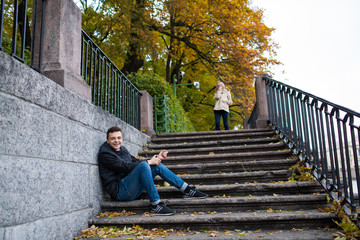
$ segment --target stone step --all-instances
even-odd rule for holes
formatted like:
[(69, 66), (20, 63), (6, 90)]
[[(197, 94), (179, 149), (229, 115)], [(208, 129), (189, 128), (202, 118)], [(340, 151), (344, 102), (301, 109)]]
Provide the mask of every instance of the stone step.
[[(283, 150), (287, 148), (286, 144), (280, 143), (272, 143), (268, 144), (262, 144), (238, 146), (224, 146), (210, 147), (196, 148), (192, 147), (180, 149), (172, 149), (168, 150), (168, 157), (180, 156), (199, 155), (223, 154), (236, 153), (250, 152), (265, 151), (272, 151)], [(140, 156), (147, 157), (151, 157), (159, 153), (159, 150), (151, 149), (153, 150), (147, 150), (139, 153)]]
[(235, 211), (224, 213), (216, 213), (212, 211), (203, 213), (179, 213), (172, 216), (159, 216), (139, 215), (123, 216), (111, 218), (92, 218), (89, 223), (90, 225), (105, 226), (115, 226), (122, 228), (126, 226), (130, 227), (134, 225), (140, 225), (141, 227), (151, 229), (156, 227), (166, 229), (187, 229), (190, 227), (191, 230), (225, 230), (233, 229), (252, 230), (261, 229), (265, 230), (284, 229), (291, 229), (293, 228), (302, 229), (306, 228), (311, 229), (327, 226), (333, 227), (336, 224), (331, 220), (337, 217), (334, 213), (320, 212), (313, 210), (301, 210), (299, 211), (293, 211), (269, 212), (265, 211), (245, 212), (235, 212)]
[(263, 138), (270, 137), (270, 138), (275, 136), (275, 133), (273, 131), (257, 132), (236, 132), (232, 133), (232, 131), (227, 132), (226, 130), (225, 132), (221, 132), (216, 134), (206, 135), (194, 135), (190, 134), (186, 135), (176, 135), (162, 136), (164, 135), (153, 137), (151, 141), (152, 144), (158, 144), (177, 143), (207, 141), (216, 141), (227, 140), (242, 139), (246, 139)]
[(267, 137), (267, 138), (245, 139), (234, 139), (228, 140), (208, 141), (188, 142), (176, 143), (154, 144), (150, 144), (146, 145), (147, 149), (155, 150), (170, 149), (196, 148), (210, 147), (229, 146), (240, 146), (244, 145), (265, 144), (275, 143), (279, 142), (279, 138), (273, 138)]
[[(324, 193), (323, 187), (316, 181), (305, 181), (303, 182), (284, 182), (262, 183), (258, 183), (250, 182), (242, 184), (211, 185), (207, 185), (197, 186), (196, 188), (201, 191), (206, 192), (210, 196), (229, 196), (233, 197), (246, 196), (252, 195), (253, 196), (279, 195), (314, 194)], [(174, 198), (183, 198), (183, 193), (173, 187), (157, 187), (161, 199)], [(144, 193), (139, 197), (142, 199), (147, 199), (146, 193)]]
[(178, 156), (168, 156), (163, 162), (166, 166), (171, 165), (183, 164), (206, 163), (210, 163), (219, 162), (223, 163), (234, 162), (238, 162), (266, 160), (272, 160), (288, 158), (293, 158), (293, 153), (289, 150), (280, 150), (276, 151), (264, 151), (252, 152), (232, 153), (220, 154), (200, 155)]
[[(221, 197), (222, 196), (209, 197), (205, 199), (191, 199), (181, 198), (167, 199), (163, 200), (166, 204), (166, 205), (180, 213), (181, 212), (210, 212), (214, 211), (219, 212), (241, 212), (265, 210), (269, 210), (270, 208), (275, 211), (296, 211), (308, 209), (316, 209), (328, 206), (326, 194), (321, 194), (288, 195), (282, 196), (253, 196), (251, 195), (243, 197), (227, 197), (229, 196)], [(149, 200), (135, 200), (127, 202), (111, 201), (104, 201), (101, 208), (106, 211), (111, 211), (120, 212), (123, 210), (134, 212), (140, 214), (149, 211)]]
[[(255, 182), (253, 181), (259, 182), (282, 181), (286, 181), (292, 176), (293, 172), (292, 170), (276, 170), (272, 171), (266, 171), (244, 172), (240, 172), (221, 174), (223, 173), (217, 174), (195, 174), (179, 175), (179, 177), (189, 184), (192, 185), (231, 184), (250, 182)], [(164, 181), (161, 177), (157, 176), (154, 180), (155, 184), (162, 186), (164, 185)]]
[(253, 161), (245, 161), (231, 162), (221, 161), (210, 163), (204, 162), (189, 164), (168, 165), (164, 159), (164, 162), (168, 168), (176, 174), (193, 174), (216, 173), (220, 173), (241, 172), (258, 171), (262, 170), (266, 171), (267, 170), (281, 170), (288, 169), (297, 163), (299, 159), (292, 158), (288, 159), (265, 160)]
[[(137, 200), (126, 202), (113, 201), (109, 200), (102, 203), (102, 211), (119, 212), (123, 210), (136, 213), (135, 215), (110, 218), (104, 217), (91, 219), (89, 225), (127, 227), (138, 225), (144, 228), (182, 229), (219, 231), (232, 230), (252, 231), (260, 229), (272, 232), (286, 232), (286, 234), (273, 238), (259, 238), (266, 239), (332, 239), (330, 235), (323, 236), (325, 230), (318, 229), (326, 226), (333, 227), (336, 217), (333, 213), (317, 212), (317, 208), (324, 208), (330, 206), (325, 191), (317, 181), (292, 182), (288, 181), (293, 175), (293, 171), (288, 169), (299, 161), (293, 154), (279, 139), (271, 128), (270, 129), (242, 130), (165, 134), (156, 135), (152, 141), (140, 155), (144, 157), (151, 157), (163, 149), (169, 150), (168, 158), (162, 162), (171, 170), (186, 182), (209, 195), (207, 199), (186, 199), (181, 192), (173, 187), (165, 186), (163, 180), (157, 176), (154, 180), (162, 200), (170, 207), (176, 210), (177, 214), (170, 216), (153, 216), (149, 214), (149, 201), (145, 192)], [(209, 239), (209, 237), (201, 234), (196, 237), (192, 235), (186, 238), (174, 235), (166, 239)], [(311, 230), (310, 233), (299, 234), (291, 233), (291, 229)], [(242, 237), (235, 234), (233, 238), (218, 238), (221, 239), (238, 239)], [(250, 236), (243, 239), (256, 239)]]
[(175, 137), (202, 136), (207, 136), (226, 135), (234, 135), (250, 133), (267, 132), (274, 132), (272, 129), (268, 128), (260, 128), (256, 129), (248, 129), (230, 130), (210, 131), (187, 132), (167, 133), (157, 134), (153, 137), (160, 138), (171, 138)]
[[(280, 240), (278, 239), (287, 240), (333, 240), (332, 234), (333, 234), (340, 230), (332, 228), (324, 228), (320, 227), (315, 229), (303, 228), (297, 228), (294, 224), (292, 229), (261, 229), (261, 226), (255, 229), (242, 230), (241, 227), (231, 230), (204, 230), (194, 231), (190, 229), (177, 232), (174, 232), (174, 234), (166, 235), (161, 230), (159, 235), (154, 234), (150, 236), (146, 236), (150, 239), (182, 240), (206, 240), (210, 239), (229, 240), (239, 239), (254, 240), (264, 239), (267, 240)], [(106, 239), (117, 240), (142, 239), (134, 234), (135, 235), (129, 235), (125, 235), (120, 237), (106, 237)], [(101, 238), (97, 237), (91, 238), (80, 238), (77, 240), (98, 240)], [(147, 231), (152, 233), (150, 230)]]

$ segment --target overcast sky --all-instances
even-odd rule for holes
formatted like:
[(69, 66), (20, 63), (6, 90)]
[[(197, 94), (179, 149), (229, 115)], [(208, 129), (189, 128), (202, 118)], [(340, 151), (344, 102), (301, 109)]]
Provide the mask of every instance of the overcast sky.
[(282, 82), (318, 96), (337, 104), (352, 109), (360, 113), (360, 0), (287, 0), (253, 0), (253, 5), (265, 10), (265, 20), (266, 26), (276, 28), (273, 38), (279, 45), (277, 59), (284, 64), (273, 69), (273, 78)]

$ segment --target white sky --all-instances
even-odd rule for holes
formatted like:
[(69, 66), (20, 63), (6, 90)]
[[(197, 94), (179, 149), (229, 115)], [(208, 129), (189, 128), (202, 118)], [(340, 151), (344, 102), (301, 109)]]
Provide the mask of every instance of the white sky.
[(284, 64), (271, 69), (274, 73), (273, 78), (284, 83), (320, 97), (339, 105), (349, 108), (360, 113), (360, 0), (277, 0), (252, 0), (254, 5), (264, 10), (264, 21), (267, 26), (275, 28), (273, 39), (281, 46), (277, 51), (277, 59)]

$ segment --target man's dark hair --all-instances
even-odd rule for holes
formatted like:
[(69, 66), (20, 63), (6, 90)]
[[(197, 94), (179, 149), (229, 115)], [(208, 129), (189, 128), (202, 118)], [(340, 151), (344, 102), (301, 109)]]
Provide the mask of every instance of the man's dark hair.
[(115, 132), (119, 131), (122, 132), (121, 128), (116, 126), (112, 126), (114, 127), (109, 128), (107, 132), (107, 140), (109, 138), (109, 134)]

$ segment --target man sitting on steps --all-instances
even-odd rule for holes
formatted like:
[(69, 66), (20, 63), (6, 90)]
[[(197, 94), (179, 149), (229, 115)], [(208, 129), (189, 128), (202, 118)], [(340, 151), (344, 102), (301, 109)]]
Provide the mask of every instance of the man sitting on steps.
[(167, 156), (167, 151), (163, 150), (157, 155), (155, 155), (151, 158), (145, 160), (134, 158), (122, 144), (123, 139), (120, 127), (110, 127), (107, 132), (107, 141), (102, 144), (99, 150), (98, 157), (99, 171), (104, 189), (113, 199), (120, 201), (128, 201), (135, 200), (145, 189), (150, 201), (150, 213), (156, 215), (173, 215), (175, 211), (166, 206), (160, 199), (159, 195), (154, 183), (154, 179), (156, 175), (160, 176), (167, 182), (181, 191), (185, 194), (184, 198), (206, 198), (208, 195), (190, 186), (161, 163)]

